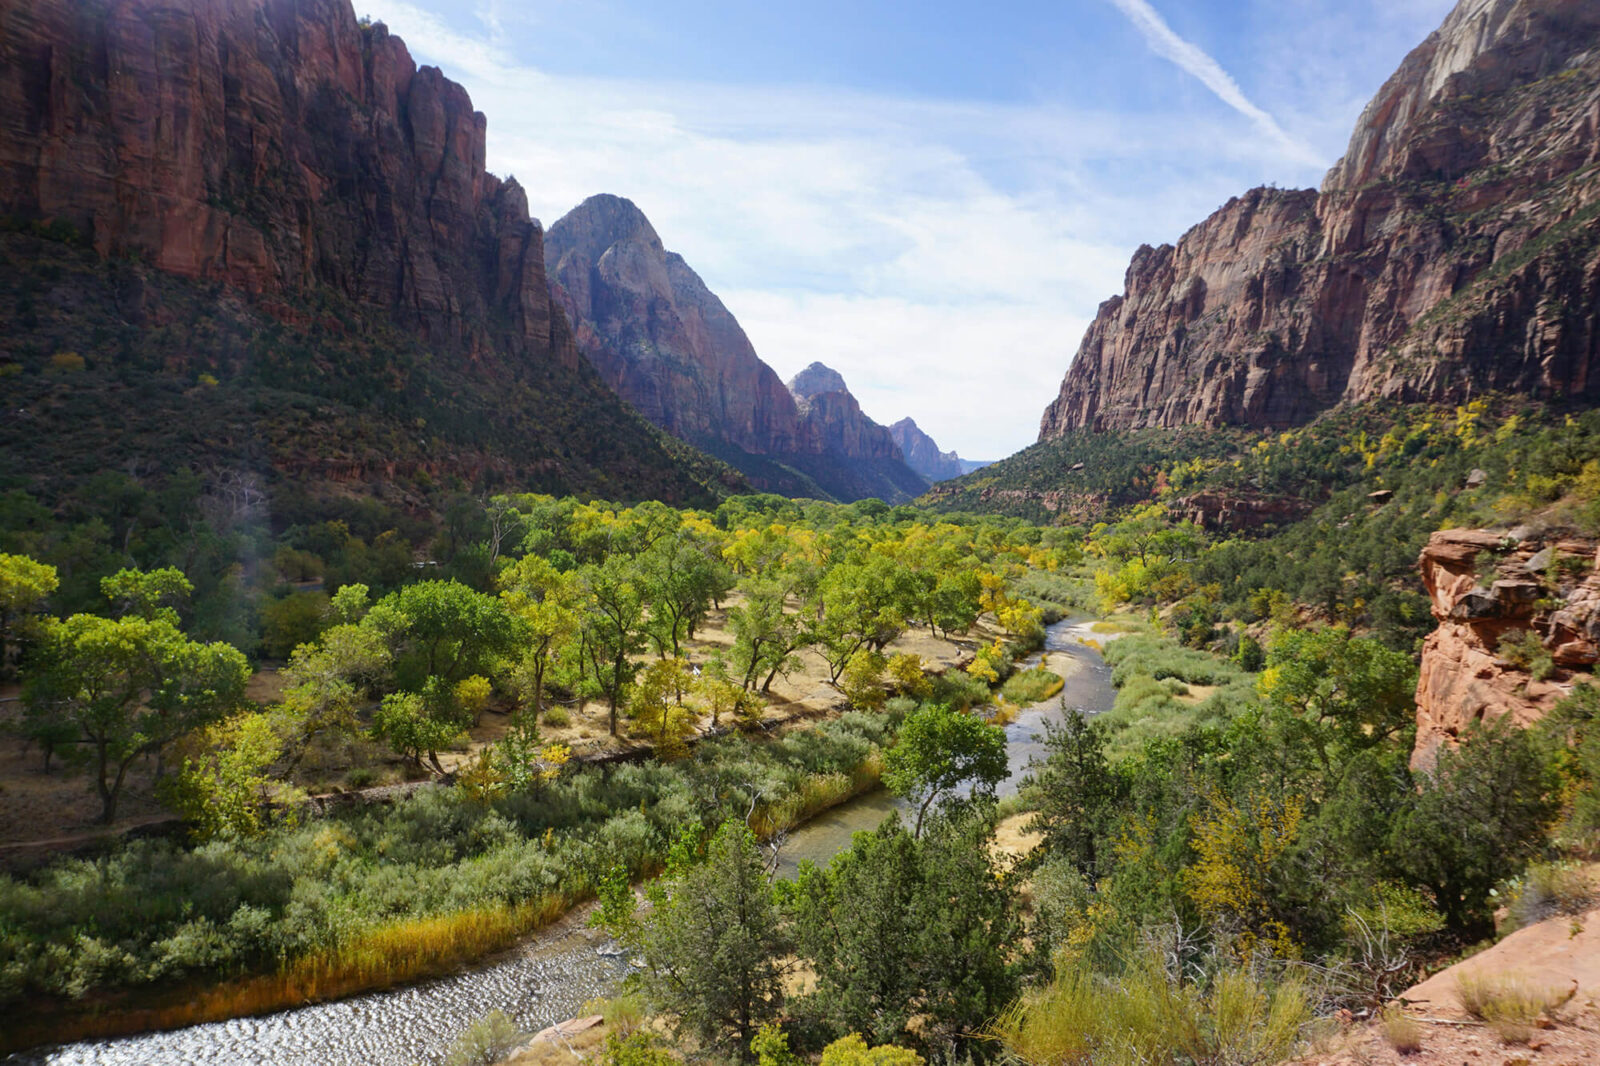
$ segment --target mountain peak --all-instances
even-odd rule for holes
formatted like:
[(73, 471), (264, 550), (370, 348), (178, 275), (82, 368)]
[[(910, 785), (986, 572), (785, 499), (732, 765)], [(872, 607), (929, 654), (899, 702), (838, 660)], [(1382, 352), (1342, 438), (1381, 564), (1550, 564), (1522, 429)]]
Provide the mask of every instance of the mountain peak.
[(611, 194), (596, 194), (586, 199), (552, 225), (547, 236), (547, 242), (567, 250), (578, 249), (591, 260), (596, 260), (609, 248), (620, 243), (637, 242), (657, 252), (664, 254), (662, 241), (645, 214), (629, 199)]
[(838, 372), (819, 362), (813, 362), (797, 374), (788, 384), (789, 391), (801, 399), (808, 399), (824, 393), (849, 391), (843, 378)]

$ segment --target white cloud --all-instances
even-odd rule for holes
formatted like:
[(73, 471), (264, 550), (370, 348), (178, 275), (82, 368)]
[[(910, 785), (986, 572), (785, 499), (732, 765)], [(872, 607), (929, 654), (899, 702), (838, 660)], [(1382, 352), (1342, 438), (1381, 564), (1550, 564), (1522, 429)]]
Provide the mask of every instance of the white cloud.
[(1311, 149), (1285, 131), (1273, 116), (1249, 100), (1234, 78), (1202, 49), (1178, 35), (1146, 0), (1110, 0), (1131, 21), (1152, 50), (1173, 63), (1197, 79), (1226, 104), (1247, 118), (1289, 156), (1305, 163), (1325, 162)]
[(971, 458), (999, 458), (1029, 444), (1098, 303), (1121, 290), (1129, 255), (1138, 243), (1171, 240), (1234, 194), (1270, 177), (1314, 184), (1328, 159), (1307, 160), (1281, 140), (1240, 135), (1237, 119), (1199, 121), (1192, 115), (1126, 115), (1061, 105), (1013, 106), (919, 99), (809, 87), (746, 87), (555, 76), (521, 64), (499, 43), (499, 8), (483, 7), (484, 36), (463, 33), (405, 0), (372, 0), (364, 6), (405, 40), (420, 62), (438, 62), (488, 116), (489, 169), (519, 178), (533, 209), (547, 224), (594, 192), (629, 196), (649, 216), (668, 247), (682, 254), (740, 319), (762, 357), (786, 379), (814, 359), (838, 368), (871, 416), (886, 424), (909, 414), (941, 444)]

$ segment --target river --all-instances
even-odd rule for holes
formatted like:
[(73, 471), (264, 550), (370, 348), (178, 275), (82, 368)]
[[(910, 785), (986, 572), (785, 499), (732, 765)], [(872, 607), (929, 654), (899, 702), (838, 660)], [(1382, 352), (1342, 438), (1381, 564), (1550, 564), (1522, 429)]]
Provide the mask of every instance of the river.
[[(529, 1033), (577, 1015), (585, 1001), (609, 994), (628, 971), (627, 962), (604, 937), (583, 927), (585, 908), (501, 958), (457, 974), (398, 989), (264, 1015), (104, 1041), (88, 1041), (10, 1056), (7, 1064), (66, 1066), (181, 1066), (192, 1063), (225, 1063), (240, 1066), (366, 1066), (376, 1063), (438, 1063), (465, 1025), (496, 1008), (504, 1011)], [(1084, 622), (1064, 621), (1047, 628), (1045, 649), (1022, 666), (1044, 662), (1067, 680), (1062, 695), (1024, 709), (1006, 729), (1011, 773), (999, 790), (1002, 795), (1014, 793), (1030, 760), (1043, 753), (1044, 722), (1060, 716), (1061, 701), (1094, 714), (1110, 708), (1114, 694), (1108, 669), (1098, 654), (1078, 641), (1089, 634)], [(847, 846), (854, 831), (873, 829), (902, 804), (880, 789), (831, 810), (791, 834), (780, 856), (779, 873), (790, 876), (804, 859), (823, 862)]]

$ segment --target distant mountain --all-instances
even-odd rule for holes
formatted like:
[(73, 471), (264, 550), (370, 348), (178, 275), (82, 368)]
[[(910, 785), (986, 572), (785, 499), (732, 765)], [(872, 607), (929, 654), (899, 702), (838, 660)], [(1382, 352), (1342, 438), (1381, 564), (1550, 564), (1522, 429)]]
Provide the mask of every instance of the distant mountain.
[(359, 24), (348, 0), (268, 0), (199, 4), (128, 0), (106, 6), (24, 0), (0, 4), (0, 313), (8, 417), (0, 421), (0, 482), (56, 494), (71, 479), (113, 466), (158, 478), (184, 466), (295, 495), (383, 494), (413, 510), (440, 485), (473, 492), (502, 486), (703, 504), (745, 484), (735, 473), (661, 433), (619, 400), (578, 352), (566, 317), (547, 289), (542, 231), (519, 184), (485, 172), (485, 118), (436, 67), (419, 67), (384, 26)]
[(927, 489), (928, 481), (908, 466), (890, 431), (867, 417), (837, 371), (815, 361), (795, 376), (787, 386), (794, 397), (807, 439), (813, 442), (824, 458), (836, 457), (845, 493), (835, 493), (843, 498), (878, 497), (890, 502), (901, 502), (915, 497)]
[(914, 420), (908, 417), (890, 426), (890, 432), (905, 457), (907, 465), (931, 482), (935, 482), (959, 476), (968, 471), (968, 467), (954, 451), (942, 452), (935, 441), (917, 426)]
[[(865, 417), (836, 374), (810, 388), (803, 379), (800, 400), (760, 358), (733, 316), (681, 257), (667, 250), (648, 219), (629, 199), (597, 194), (551, 225), (544, 244), (551, 293), (574, 323), (578, 346), (607, 382), (656, 425), (737, 467), (758, 488), (792, 495), (854, 499), (875, 495), (898, 502), (922, 492), (922, 480), (906, 467), (887, 432)], [(843, 394), (808, 407), (806, 398)]]
[(1594, 0), (1461, 0), (1437, 31), (1410, 53), (1363, 112), (1346, 152), (1318, 190), (1257, 189), (1230, 201), (1173, 245), (1137, 249), (1127, 273), (1125, 293), (1102, 304), (1041, 423), (1040, 441), (1081, 430), (1234, 425), (1280, 427), (1307, 421), (1335, 405), (1381, 399), (1457, 403), (1496, 391), (1593, 403), (1600, 398), (1600, 6)]
[(991, 460), (977, 460), (959, 459), (962, 468), (961, 473), (967, 474), (994, 464), (997, 461)]

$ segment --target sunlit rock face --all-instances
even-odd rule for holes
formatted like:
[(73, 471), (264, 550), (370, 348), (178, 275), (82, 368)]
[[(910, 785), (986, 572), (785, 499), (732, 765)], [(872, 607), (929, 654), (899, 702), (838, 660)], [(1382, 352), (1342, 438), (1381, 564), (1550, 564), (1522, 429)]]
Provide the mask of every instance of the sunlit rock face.
[[(1432, 766), (1441, 747), (1454, 745), (1472, 725), (1504, 718), (1524, 727), (1544, 717), (1600, 659), (1600, 570), (1593, 569), (1597, 544), (1591, 539), (1540, 536), (1523, 530), (1453, 529), (1433, 533), (1418, 562), (1437, 627), (1423, 642), (1417, 693), (1417, 736), (1412, 760), (1414, 767)], [(1550, 660), (1537, 674), (1530, 670), (1529, 649), (1535, 643)]]
[(1188, 425), (1278, 427), (1304, 422), (1335, 404), (1385, 398), (1455, 402), (1495, 389), (1548, 397), (1600, 399), (1600, 169), (1600, 6), (1586, 0), (1463, 0), (1436, 32), (1411, 53), (1364, 111), (1344, 156), (1319, 190), (1256, 189), (1230, 201), (1172, 245), (1139, 248), (1128, 270), (1124, 293), (1103, 303), (1041, 423), (1040, 440), (1075, 430)]
[(169, 273), (228, 284), (258, 294), (302, 294), (320, 286), (370, 307), (469, 359), (489, 345), (502, 354), (575, 366), (579, 358), (545, 284), (542, 232), (519, 185), (485, 172), (485, 117), (473, 109), (465, 90), (432, 67), (417, 67), (403, 43), (380, 26), (359, 24), (348, 0), (193, 0), (180, 4), (146, 0), (0, 0), (0, 212), (16, 218), (66, 223), (106, 256), (132, 256)]

